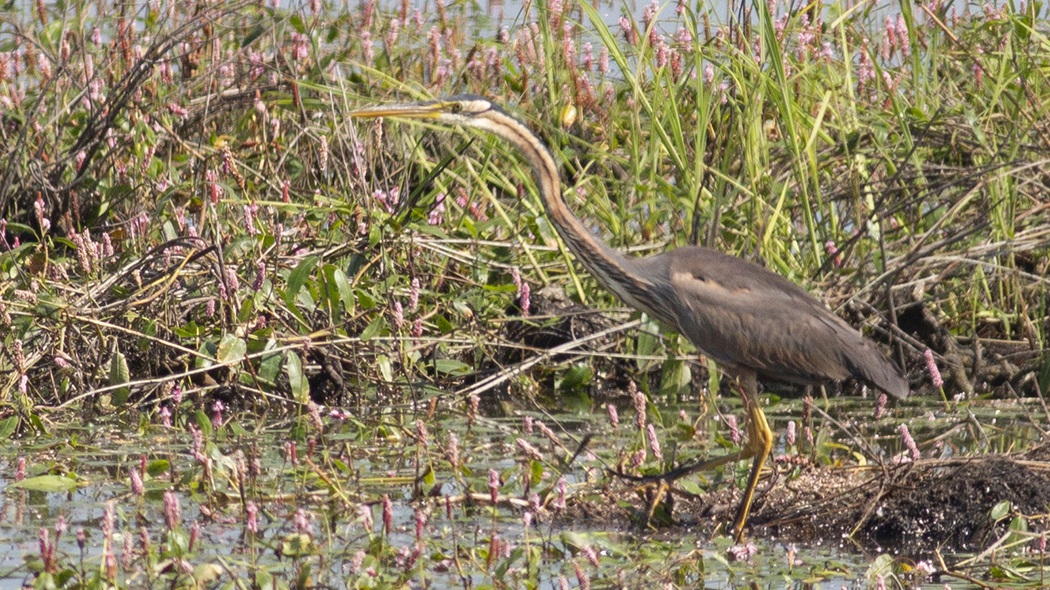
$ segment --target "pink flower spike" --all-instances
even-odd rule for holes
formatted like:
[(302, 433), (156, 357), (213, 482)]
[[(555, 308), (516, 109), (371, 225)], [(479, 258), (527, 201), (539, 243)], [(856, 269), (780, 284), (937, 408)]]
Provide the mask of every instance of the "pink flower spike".
[(939, 388), (943, 387), (943, 381), (938, 367), (934, 358), (932, 350), (926, 349), (924, 352), (924, 357), (926, 362), (927, 370), (931, 378), (932, 383), (934, 387)]

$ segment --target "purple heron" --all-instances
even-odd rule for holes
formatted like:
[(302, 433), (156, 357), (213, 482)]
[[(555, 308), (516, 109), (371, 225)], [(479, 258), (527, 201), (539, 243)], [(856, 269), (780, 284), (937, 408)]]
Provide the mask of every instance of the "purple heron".
[(675, 477), (738, 460), (753, 459), (747, 484), (733, 523), (733, 536), (739, 543), (750, 510), (762, 466), (771, 452), (774, 437), (756, 395), (758, 378), (808, 385), (854, 377), (902, 400), (909, 394), (909, 385), (895, 365), (857, 331), (798, 286), (756, 264), (708, 248), (687, 246), (645, 258), (626, 256), (590, 233), (563, 200), (559, 168), (543, 141), (524, 124), (491, 101), (475, 96), (460, 96), (428, 102), (379, 106), (350, 112), (351, 117), (366, 118), (389, 117), (429, 120), (447, 125), (473, 127), (495, 134), (515, 146), (531, 165), (540, 198), (553, 225), (579, 263), (626, 304), (645, 313), (682, 334), (736, 379), (748, 418), (748, 441), (738, 452), (679, 468), (664, 476)]

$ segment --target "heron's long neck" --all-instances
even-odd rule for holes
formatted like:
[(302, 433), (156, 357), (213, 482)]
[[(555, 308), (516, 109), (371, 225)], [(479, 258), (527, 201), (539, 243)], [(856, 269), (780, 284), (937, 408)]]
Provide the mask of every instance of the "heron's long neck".
[(636, 261), (614, 249), (599, 238), (591, 234), (583, 224), (568, 208), (563, 198), (559, 170), (551, 154), (527, 127), (509, 115), (505, 115), (509, 121), (488, 130), (502, 137), (518, 147), (531, 165), (541, 199), (554, 227), (581, 264), (603, 285), (630, 306), (652, 313), (649, 306), (644, 304), (644, 294), (653, 287), (637, 276)]

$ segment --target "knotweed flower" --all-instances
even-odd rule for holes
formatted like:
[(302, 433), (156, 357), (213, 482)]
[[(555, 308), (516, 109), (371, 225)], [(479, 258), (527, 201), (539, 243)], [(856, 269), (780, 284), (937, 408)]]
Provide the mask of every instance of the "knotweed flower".
[(319, 432), (324, 432), (324, 425), (320, 411), (320, 406), (311, 400), (307, 405), (308, 413), (315, 429)]
[(657, 462), (663, 462), (663, 457), (661, 448), (654, 425), (650, 423), (647, 428), (647, 433), (651, 452), (652, 452)]
[(171, 532), (178, 528), (181, 518), (181, 512), (177, 495), (171, 491), (166, 491), (164, 495), (165, 521), (167, 527)]
[(415, 424), (416, 428), (416, 435), (418, 444), (426, 451), (429, 447), (429, 435), (425, 424), (422, 419), (417, 419)]
[(414, 514), (415, 518), (415, 533), (417, 542), (422, 542), (423, 532), (428, 519), (425, 510), (421, 507), (417, 507)]
[(393, 511), (392, 502), (388, 494), (383, 496), (382, 501), (382, 520), (385, 534), (389, 535), (392, 531), (393, 517)]
[(831, 257), (835, 266), (840, 268), (842, 265), (842, 261), (841, 256), (834, 241), (830, 240), (825, 242), (825, 249), (829, 257)]
[(786, 442), (787, 446), (794, 446), (796, 441), (796, 424), (794, 420), (790, 420), (787, 425), (786, 436)]
[(428, 223), (433, 226), (440, 225), (443, 221), (443, 216), (446, 208), (444, 202), (446, 198), (446, 194), (442, 192), (437, 195), (433, 206), (428, 217)]
[(446, 451), (447, 458), (454, 471), (458, 471), (459, 463), (460, 459), (458, 438), (455, 433), (450, 433), (449, 436)]
[(538, 449), (526, 440), (519, 438), (516, 441), (516, 445), (530, 458), (537, 461), (542, 461), (543, 459), (542, 455)]
[(727, 552), (733, 561), (742, 562), (748, 561), (757, 554), (758, 550), (757, 546), (751, 543), (740, 545), (735, 545), (729, 548)]
[(598, 568), (600, 564), (599, 560), (599, 556), (592, 546), (588, 545), (584, 545), (580, 550), (582, 554), (586, 557), (593, 567)]
[(528, 284), (523, 282), (521, 287), (520, 298), (520, 304), (522, 316), (529, 316), (530, 310), (530, 294), (531, 290)]
[(213, 205), (218, 203), (221, 199), (224, 191), (218, 182), (218, 177), (214, 170), (207, 170), (205, 174), (205, 179), (208, 190), (209, 198)]
[(916, 461), (921, 458), (921, 454), (917, 447), (917, 445), (910, 432), (906, 424), (901, 424), (899, 430), (903, 443), (909, 454), (912, 461)]
[(880, 393), (877, 400), (874, 416), (874, 420), (880, 420), (884, 415), (886, 407), (888, 402), (888, 396), (884, 393)]
[(491, 502), (496, 505), (498, 499), (500, 481), (499, 474), (494, 469), (490, 469), (488, 482)]
[(537, 420), (535, 423), (538, 430), (549, 440), (558, 447), (564, 448), (564, 446), (557, 435), (543, 422)]
[(256, 274), (252, 284), (252, 289), (257, 292), (263, 287), (265, 276), (266, 267), (264, 262), (260, 260), (256, 264)]
[(557, 495), (553, 503), (553, 508), (557, 510), (563, 510), (566, 506), (567, 483), (564, 477), (560, 477), (555, 487)]
[(916, 563), (915, 570), (916, 577), (920, 579), (925, 579), (932, 575), (936, 570), (933, 565), (929, 560), (923, 560)]
[(579, 585), (580, 590), (590, 590), (590, 582), (589, 575), (583, 571), (578, 562), (574, 561), (573, 565), (575, 572)]
[(932, 383), (934, 387), (940, 389), (943, 385), (943, 380), (935, 360), (932, 350), (926, 349), (924, 352), (924, 356), (926, 363), (927, 370), (931, 378)]
[(618, 430), (618, 426), (619, 422), (618, 412), (616, 408), (612, 403), (608, 403), (606, 407), (609, 415), (610, 422), (614, 431)]
[(242, 207), (245, 227), (249, 236), (256, 236), (259, 232), (255, 224), (255, 216), (258, 206), (255, 204), (247, 205), (247, 204)]
[(632, 457), (632, 467), (639, 468), (644, 463), (646, 456), (646, 452), (645, 448), (641, 448), (636, 451)]
[(246, 527), (249, 532), (253, 534), (257, 534), (259, 530), (258, 515), (258, 508), (254, 501), (250, 500), (245, 504)]
[(414, 312), (417, 310), (419, 301), (420, 289), (420, 280), (415, 276), (411, 281), (410, 285), (409, 302), (409, 311)]
[(628, 393), (631, 397), (636, 414), (635, 421), (637, 428), (641, 431), (645, 431), (646, 415), (646, 400), (644, 394), (638, 390), (637, 386), (632, 380), (627, 387)]
[(57, 566), (54, 560), (54, 545), (50, 540), (50, 535), (47, 527), (40, 527), (39, 532), (39, 552), (44, 571), (51, 573), (57, 571)]
[(730, 439), (733, 443), (739, 445), (741, 440), (741, 437), (736, 417), (730, 414), (725, 416), (725, 423), (729, 429)]
[(366, 504), (361, 504), (358, 510), (358, 513), (362, 526), (370, 536), (372, 534), (374, 527), (372, 508)]
[(223, 421), (223, 416), (224, 404), (220, 400), (216, 400), (213, 404), (212, 409), (212, 415), (211, 420), (213, 429), (218, 430), (222, 427)]
[(135, 496), (142, 496), (144, 493), (144, 485), (142, 477), (138, 470), (134, 468), (129, 469), (129, 474), (132, 492)]
[(200, 525), (199, 521), (194, 521), (192, 525), (188, 542), (188, 549), (192, 552), (200, 535)]
[(303, 507), (296, 510), (293, 519), (294, 525), (296, 532), (303, 534), (312, 534), (312, 528), (310, 522), (310, 515)]
[(468, 408), (467, 417), (468, 427), (473, 425), (478, 414), (480, 403), (480, 398), (475, 392), (468, 395)]

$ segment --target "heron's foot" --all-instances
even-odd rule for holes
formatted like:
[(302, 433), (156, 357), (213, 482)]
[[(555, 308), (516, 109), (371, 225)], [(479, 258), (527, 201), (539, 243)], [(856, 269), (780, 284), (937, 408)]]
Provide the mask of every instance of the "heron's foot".
[(636, 492), (642, 500), (646, 502), (648, 509), (646, 515), (645, 525), (650, 528), (660, 525), (670, 524), (672, 519), (674, 499), (670, 484), (665, 479), (637, 487)]
[(773, 434), (763, 411), (756, 401), (745, 395), (745, 403), (748, 414), (748, 440), (742, 455), (752, 457), (753, 461), (747, 484), (733, 524), (733, 537), (736, 543), (741, 543), (743, 536), (743, 530), (750, 512), (761, 471), (772, 450), (773, 440)]

